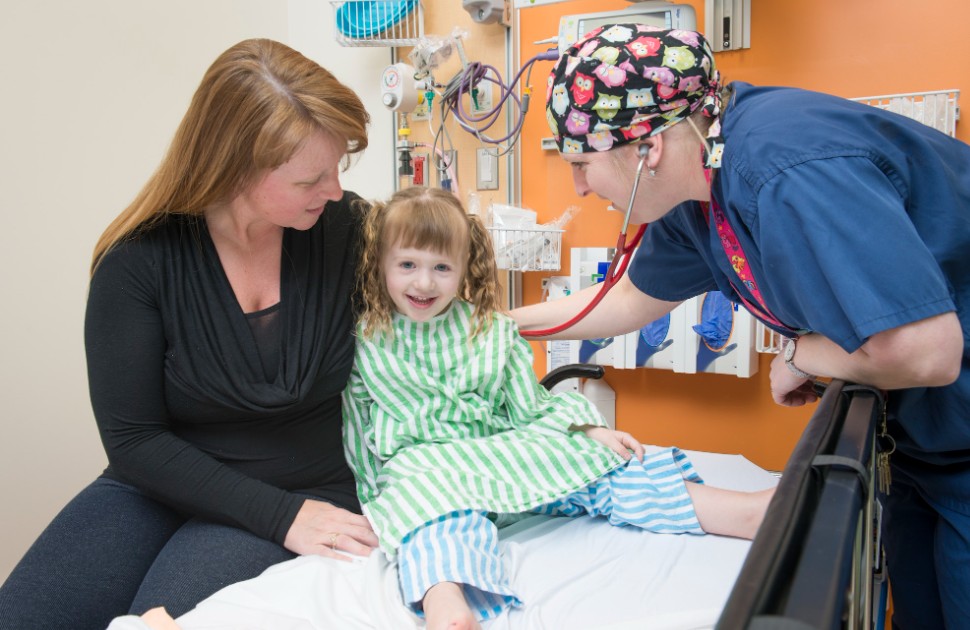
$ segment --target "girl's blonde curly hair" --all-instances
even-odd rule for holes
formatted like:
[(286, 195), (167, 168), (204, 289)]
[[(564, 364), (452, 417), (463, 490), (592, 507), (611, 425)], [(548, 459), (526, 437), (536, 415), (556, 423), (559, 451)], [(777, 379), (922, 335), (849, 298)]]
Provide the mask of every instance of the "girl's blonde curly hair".
[(429, 250), (450, 255), (465, 264), (457, 297), (473, 305), (475, 324), (472, 336), (489, 329), (494, 313), (502, 309), (497, 268), (491, 238), (479, 217), (467, 214), (459, 199), (452, 193), (442, 189), (415, 186), (398, 191), (386, 203), (374, 202), (366, 209), (359, 273), (359, 320), (362, 324), (362, 333), (365, 338), (372, 338), (377, 334), (390, 332), (395, 306), (387, 290), (383, 266), (384, 255), (394, 246)]

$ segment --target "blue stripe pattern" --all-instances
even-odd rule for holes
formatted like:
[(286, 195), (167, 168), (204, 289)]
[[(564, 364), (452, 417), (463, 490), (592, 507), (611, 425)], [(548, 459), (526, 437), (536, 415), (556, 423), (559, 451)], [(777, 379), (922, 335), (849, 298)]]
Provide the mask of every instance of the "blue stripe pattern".
[[(450, 581), (461, 584), (469, 606), (480, 621), (494, 618), (510, 606), (518, 607), (523, 603), (512, 590), (503, 569), (498, 547), (498, 530), (482, 511), (460, 510), (442, 516), (408, 534), (399, 549), (398, 568), (399, 581), (404, 601), (420, 617), (424, 617), (421, 601), (429, 588), (440, 582)], [(634, 458), (581, 490), (536, 509), (536, 513), (572, 517), (584, 515), (606, 516), (611, 524), (619, 526), (634, 526), (653, 532), (703, 534), (684, 482), (704, 483), (684, 453), (676, 448), (670, 448), (644, 457), (642, 462)]]
[(421, 601), (429, 588), (441, 582), (454, 582), (462, 585), (465, 598), (480, 621), (498, 616), (507, 606), (518, 606), (522, 603), (512, 590), (504, 573), (499, 553), (497, 528), (483, 513), (470, 510), (463, 510), (449, 513), (407, 535), (398, 552), (398, 576), (404, 602), (420, 617), (424, 616)]
[(611, 524), (618, 526), (634, 526), (656, 533), (680, 533), (703, 534), (684, 481), (704, 483), (685, 454), (677, 448), (670, 448), (644, 457), (642, 462), (635, 458), (584, 488), (538, 508), (535, 512), (543, 514), (569, 516), (588, 514), (592, 516), (606, 516)]

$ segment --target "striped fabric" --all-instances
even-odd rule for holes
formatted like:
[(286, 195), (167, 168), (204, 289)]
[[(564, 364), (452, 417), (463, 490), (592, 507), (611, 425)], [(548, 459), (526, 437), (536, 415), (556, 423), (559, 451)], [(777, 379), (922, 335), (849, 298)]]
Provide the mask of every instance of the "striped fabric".
[(482, 513), (465, 510), (444, 515), (408, 535), (402, 543), (398, 559), (398, 575), (403, 599), (420, 618), (424, 616), (421, 602), (428, 589), (441, 582), (452, 582), (462, 584), (466, 600), (478, 619), (483, 620), (495, 617), (509, 606), (520, 606), (522, 602), (512, 591), (499, 554), (497, 527)]
[(681, 534), (703, 534), (684, 482), (704, 483), (685, 454), (677, 448), (669, 448), (646, 456), (642, 462), (633, 457), (626, 465), (613, 470), (600, 480), (563, 498), (542, 506), (533, 511), (544, 514), (570, 516), (586, 514), (593, 516), (606, 516), (611, 524), (618, 526), (633, 526), (657, 533)]
[(428, 322), (415, 322), (398, 314), (393, 321), (393, 334), (374, 340), (358, 340), (355, 363), (343, 400), (345, 453), (357, 480), (359, 497), (386, 553), (392, 557), (406, 534), (443, 514), (466, 509), (499, 514), (525, 512), (585, 486), (622, 463), (620, 456), (582, 433), (568, 431), (572, 425), (605, 423), (589, 400), (576, 393), (551, 394), (536, 382), (530, 345), (519, 335), (514, 321), (498, 313), (490, 330), (470, 340), (472, 306), (456, 300), (446, 312)]
[(450, 309), (428, 322), (416, 322), (399, 315), (393, 320), (393, 334), (374, 340), (358, 340), (354, 370), (344, 394), (344, 440), (346, 456), (357, 480), (360, 500), (387, 554), (392, 557), (406, 534), (444, 514), (463, 509), (499, 514), (527, 512), (584, 487), (624, 462), (609, 448), (569, 428), (574, 425), (604, 424), (601, 416), (587, 399), (576, 393), (551, 394), (537, 383), (532, 366), (532, 351), (510, 318), (497, 314), (491, 330), (470, 340), (472, 306), (456, 300)]
[[(495, 617), (508, 607), (522, 605), (522, 601), (511, 588), (499, 555), (497, 527), (482, 514), (466, 510), (445, 515), (407, 535), (401, 545), (398, 558), (399, 578), (403, 599), (419, 616), (423, 616), (421, 601), (429, 588), (444, 581), (462, 584), (467, 603), (480, 621)], [(679, 449), (671, 448), (647, 456), (642, 463), (634, 458), (588, 486), (561, 499), (537, 508), (534, 512), (559, 516), (606, 516), (612, 525), (638, 527), (652, 532), (679, 534), (703, 534), (685, 486), (684, 480), (703, 483), (686, 457)]]

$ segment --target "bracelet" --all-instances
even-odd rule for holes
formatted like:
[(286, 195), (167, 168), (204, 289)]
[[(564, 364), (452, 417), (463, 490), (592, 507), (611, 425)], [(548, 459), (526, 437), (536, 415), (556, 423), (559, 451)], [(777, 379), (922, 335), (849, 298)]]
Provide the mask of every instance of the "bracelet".
[(806, 380), (815, 380), (817, 377), (802, 370), (795, 365), (793, 361), (796, 349), (796, 344), (797, 338), (793, 338), (789, 340), (784, 349), (784, 361), (789, 370), (797, 377)]

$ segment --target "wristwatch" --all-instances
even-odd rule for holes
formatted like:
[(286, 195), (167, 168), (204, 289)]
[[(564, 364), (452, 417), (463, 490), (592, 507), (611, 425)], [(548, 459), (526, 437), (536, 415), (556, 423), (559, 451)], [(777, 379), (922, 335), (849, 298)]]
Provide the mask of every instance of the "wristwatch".
[(796, 350), (796, 344), (797, 338), (791, 338), (786, 344), (784, 350), (784, 360), (787, 367), (793, 374), (799, 378), (809, 380), (815, 380), (817, 377), (798, 368), (793, 362), (794, 357)]

